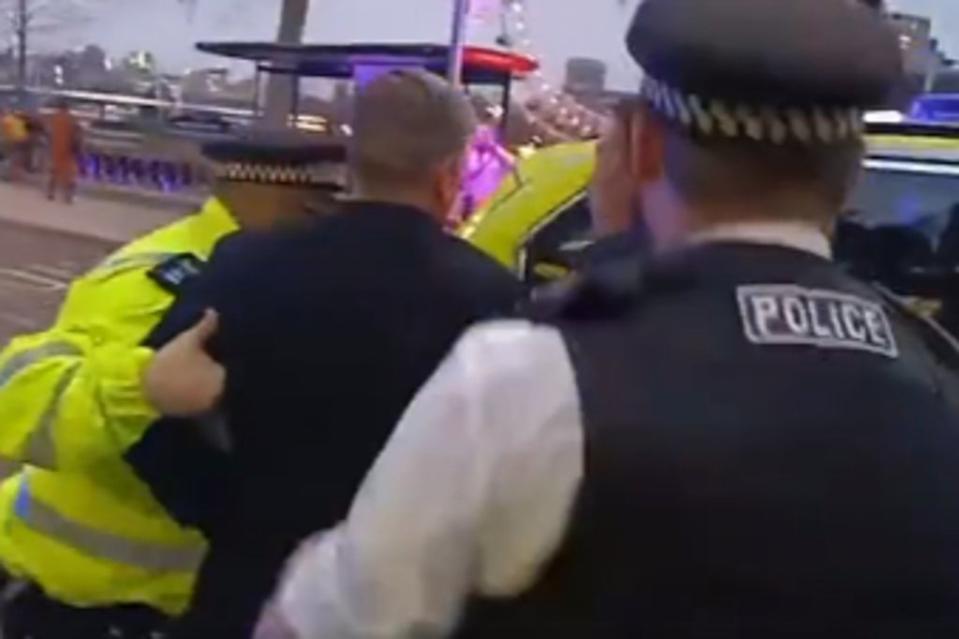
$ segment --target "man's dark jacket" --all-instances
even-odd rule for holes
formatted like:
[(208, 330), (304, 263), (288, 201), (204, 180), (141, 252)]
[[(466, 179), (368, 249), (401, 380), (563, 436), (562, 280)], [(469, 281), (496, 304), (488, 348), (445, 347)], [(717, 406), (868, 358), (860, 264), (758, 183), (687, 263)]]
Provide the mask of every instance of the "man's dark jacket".
[(522, 289), (507, 271), (469, 245), (444, 233), (424, 212), (402, 206), (356, 202), (339, 215), (313, 222), (309, 227), (261, 237), (240, 235), (223, 243), (198, 279), (190, 284), (148, 343), (160, 345), (196, 321), (204, 308), (216, 308), (221, 315), (220, 330), (210, 349), (229, 371), (222, 415), (230, 434), (230, 452), (215, 457), (195, 436), (198, 424), (166, 420), (155, 425), (127, 458), (178, 520), (198, 526), (210, 537), (211, 549), (200, 576), (192, 610), (180, 625), (178, 637), (246, 639), (289, 554), (306, 536), (333, 526), (346, 515), (355, 491), (418, 388), (424, 384), (463, 330), (478, 320), (510, 314)]

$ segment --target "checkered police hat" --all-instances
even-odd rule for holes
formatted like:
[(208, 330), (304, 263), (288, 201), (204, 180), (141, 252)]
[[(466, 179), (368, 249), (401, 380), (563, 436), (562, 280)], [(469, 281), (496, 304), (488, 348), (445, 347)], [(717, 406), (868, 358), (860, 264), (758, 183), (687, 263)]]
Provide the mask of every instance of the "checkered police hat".
[(341, 191), (345, 182), (346, 145), (342, 140), (316, 138), (285, 131), (258, 131), (234, 139), (209, 143), (203, 146), (203, 155), (212, 162), (215, 177), (221, 180), (264, 184), (324, 188)]
[(858, 0), (646, 0), (640, 5), (626, 40), (629, 52), (645, 71), (640, 97), (664, 118), (694, 136), (777, 144), (832, 144), (859, 137), (863, 131), (863, 110), (881, 105), (901, 79), (904, 67), (895, 33), (879, 14)]

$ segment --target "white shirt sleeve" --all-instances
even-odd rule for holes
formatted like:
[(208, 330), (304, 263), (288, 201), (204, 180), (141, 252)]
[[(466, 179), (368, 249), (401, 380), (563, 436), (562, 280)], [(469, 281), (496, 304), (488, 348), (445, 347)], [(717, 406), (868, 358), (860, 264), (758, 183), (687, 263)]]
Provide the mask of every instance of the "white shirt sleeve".
[(356, 498), (347, 522), (295, 556), (276, 599), (277, 611), (300, 639), (369, 639), (443, 636), (453, 629), (468, 595), (508, 596), (519, 594), (532, 586), (562, 541), (583, 473), (583, 436), (575, 378), (563, 340), (556, 331), (522, 322), (501, 322), (475, 328), (464, 336), (445, 363), (414, 400)]

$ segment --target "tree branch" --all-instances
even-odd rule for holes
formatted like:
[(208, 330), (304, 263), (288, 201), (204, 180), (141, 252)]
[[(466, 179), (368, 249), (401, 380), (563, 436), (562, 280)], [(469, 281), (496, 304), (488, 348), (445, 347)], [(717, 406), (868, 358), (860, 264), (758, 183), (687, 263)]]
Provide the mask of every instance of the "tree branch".
[[(42, 30), (46, 32), (88, 20), (90, 12), (99, 4), (103, 4), (103, 0), (28, 0), (25, 18), (28, 30)], [(0, 0), (0, 12), (5, 18), (4, 23), (11, 29), (15, 31), (19, 23), (18, 6), (18, 0)]]

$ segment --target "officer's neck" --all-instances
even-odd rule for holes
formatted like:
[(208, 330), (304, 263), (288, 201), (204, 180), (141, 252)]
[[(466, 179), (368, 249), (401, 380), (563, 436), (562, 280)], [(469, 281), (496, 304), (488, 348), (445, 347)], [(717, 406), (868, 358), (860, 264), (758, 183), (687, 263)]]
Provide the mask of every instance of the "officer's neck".
[(653, 223), (654, 242), (659, 253), (687, 246), (711, 242), (732, 241), (751, 243), (782, 245), (829, 257), (831, 252), (829, 238), (832, 232), (835, 213), (820, 201), (811, 197), (785, 195), (752, 200), (745, 200), (693, 205), (676, 198), (670, 202), (662, 201), (657, 223)]
[(713, 226), (691, 235), (687, 238), (687, 244), (704, 244), (729, 242), (778, 246), (804, 251), (830, 260), (832, 256), (831, 244), (825, 232), (811, 224), (793, 220), (755, 220)]

